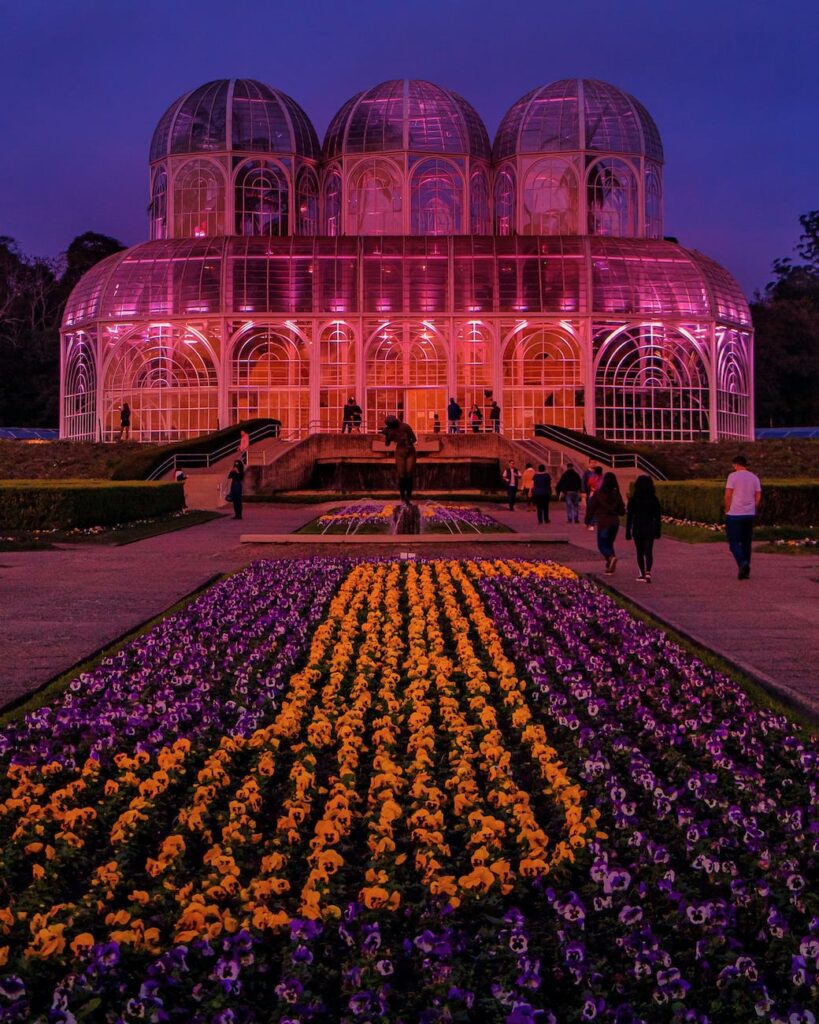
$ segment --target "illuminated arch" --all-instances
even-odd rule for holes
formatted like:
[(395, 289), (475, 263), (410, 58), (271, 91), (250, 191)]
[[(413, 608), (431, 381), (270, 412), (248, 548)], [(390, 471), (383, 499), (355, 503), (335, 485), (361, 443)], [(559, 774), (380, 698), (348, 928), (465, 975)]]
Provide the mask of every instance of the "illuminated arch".
[(62, 436), (74, 440), (95, 440), (97, 436), (96, 410), (97, 398), (97, 381), (96, 362), (91, 340), (85, 332), (79, 332), (67, 340), (63, 390), (63, 423)]
[(717, 424), (719, 436), (748, 439), (750, 429), (750, 338), (740, 331), (717, 328), (717, 369), (716, 374)]
[(465, 429), (471, 428), (469, 413), (473, 405), (477, 405), (482, 417), (479, 424), (481, 430), (487, 430), (490, 424), (489, 413), (493, 396), (492, 388), (494, 339), (492, 332), (487, 326), (477, 321), (471, 321), (457, 328), (455, 341), (456, 355), (456, 382), (457, 399), (464, 412)]
[(322, 432), (339, 431), (343, 418), (343, 408), (348, 399), (352, 396), (361, 407), (363, 399), (356, 394), (356, 361), (355, 356), (356, 344), (355, 333), (352, 327), (343, 321), (333, 321), (322, 328), (319, 334), (319, 421)]
[(452, 163), (439, 159), (431, 159), (420, 162), (413, 171), (411, 182), (411, 233), (418, 235), (449, 235), (461, 233), (464, 183), (462, 175)]
[(514, 437), (532, 437), (536, 424), (552, 424), (582, 431), (584, 406), (582, 360), (579, 340), (563, 325), (529, 325), (516, 331), (504, 345), (502, 356), (503, 394), (503, 419), (505, 432)]
[(386, 415), (394, 415), (405, 418), (417, 432), (434, 431), (436, 414), (444, 431), (447, 399), (448, 359), (446, 343), (439, 331), (430, 323), (383, 323), (367, 344), (365, 357), (367, 429), (380, 430)]
[(350, 228), (347, 233), (361, 235), (403, 235), (402, 190), (402, 175), (396, 165), (386, 160), (368, 159), (357, 164), (349, 177), (348, 196)]
[(616, 237), (636, 237), (638, 233), (637, 213), (638, 209), (637, 181), (634, 169), (624, 159), (604, 158), (593, 163), (587, 173), (588, 234)]
[(604, 341), (596, 361), (595, 382), (598, 432), (607, 439), (621, 441), (680, 441), (709, 439), (709, 371), (703, 348), (688, 332), (662, 324), (650, 323), (621, 328)]
[(215, 236), (225, 234), (225, 182), (223, 172), (217, 164), (208, 160), (196, 159), (187, 162), (176, 172), (173, 185), (174, 203), (174, 236), (178, 238), (186, 237)]
[(342, 177), (339, 168), (335, 166), (325, 171), (322, 189), (322, 215), (323, 231), (325, 235), (332, 236), (340, 235), (342, 231), (341, 219), (342, 203)]
[(491, 234), (490, 199), (490, 192), (488, 175), (482, 168), (473, 172), (470, 179), (470, 230), (472, 234), (482, 235)]
[(575, 235), (578, 230), (578, 186), (576, 170), (568, 160), (560, 158), (547, 158), (538, 161), (527, 172), (523, 188), (522, 215), (523, 219), (522, 234)]
[(298, 234), (304, 236), (313, 236), (318, 234), (318, 181), (314, 171), (308, 167), (303, 167), (297, 176), (297, 196)]
[(515, 173), (511, 167), (504, 167), (496, 174), (494, 189), (494, 202), (495, 234), (502, 236), (507, 236), (515, 233)]
[(167, 172), (163, 164), (155, 172), (153, 178), (150, 211), (150, 236), (153, 241), (167, 238), (167, 193), (168, 183)]
[(109, 356), (103, 376), (103, 430), (110, 440), (119, 430), (119, 407), (127, 400), (132, 412), (132, 438), (141, 441), (163, 441), (184, 439), (217, 429), (217, 373), (212, 351), (202, 335), (188, 328), (173, 328), (169, 325), (155, 325), (138, 329), (117, 344)]
[(280, 237), (289, 234), (290, 198), (290, 189), (288, 177), (283, 167), (271, 161), (247, 161), (236, 172), (235, 187), (236, 233), (247, 236), (258, 235), (272, 237)]
[(303, 338), (293, 328), (282, 327), (255, 327), (237, 337), (231, 347), (228, 381), (231, 422), (259, 417), (277, 419), (282, 423), (282, 435), (289, 438), (305, 436), (309, 427), (309, 384), (310, 376), (309, 353)]

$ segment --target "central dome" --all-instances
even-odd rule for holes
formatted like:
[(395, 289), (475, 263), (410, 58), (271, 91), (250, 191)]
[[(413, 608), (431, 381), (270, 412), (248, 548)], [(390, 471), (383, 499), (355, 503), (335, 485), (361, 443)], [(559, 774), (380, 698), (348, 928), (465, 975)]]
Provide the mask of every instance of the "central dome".
[(153, 136), (150, 151), (151, 164), (170, 155), (233, 151), (243, 152), (290, 153), (315, 160), (319, 157), (320, 147), (314, 127), (298, 103), (286, 94), (263, 83), (249, 79), (229, 79), (209, 82), (185, 94), (172, 103), (160, 120)]
[(614, 86), (598, 80), (582, 79), (565, 79), (534, 89), (515, 103), (503, 118), (496, 135), (493, 154), (496, 161), (524, 153), (569, 152), (588, 151), (641, 155), (659, 163), (663, 163), (663, 149), (658, 129), (650, 114), (634, 97)]
[(362, 92), (348, 100), (331, 121), (324, 141), (324, 159), (329, 159), (346, 154), (393, 152), (414, 152), (457, 154), (490, 160), (490, 146), (486, 129), (474, 108), (464, 99), (452, 91), (426, 81), (402, 79), (387, 81)]

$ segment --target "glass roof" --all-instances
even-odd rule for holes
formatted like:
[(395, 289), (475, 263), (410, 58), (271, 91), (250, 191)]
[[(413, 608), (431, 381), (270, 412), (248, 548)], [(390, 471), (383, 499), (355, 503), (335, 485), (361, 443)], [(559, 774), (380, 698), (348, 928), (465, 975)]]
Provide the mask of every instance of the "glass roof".
[(478, 114), (467, 101), (452, 91), (425, 81), (415, 80), (391, 80), (357, 94), (345, 103), (332, 120), (325, 137), (324, 158), (330, 159), (343, 153), (400, 152), (427, 152), (469, 155), (487, 160), (491, 157), (487, 132)]
[(210, 82), (178, 98), (161, 117), (153, 136), (150, 152), (150, 162), (156, 161), (168, 155), (233, 150), (249, 152), (271, 152), (294, 153), (313, 159), (319, 159), (320, 147), (315, 130), (305, 112), (291, 97), (258, 81), (247, 79), (233, 79)]
[(596, 237), (432, 237), (302, 238), (223, 237), (149, 241), (107, 258), (85, 275), (70, 296), (63, 319), (65, 329), (95, 320), (127, 322), (177, 316), (225, 315), (242, 317), (255, 314), (387, 312), (413, 314), (420, 312), (546, 314), (583, 314), (712, 320), (750, 326), (748, 303), (734, 278), (713, 260), (666, 241)]
[(566, 79), (533, 90), (515, 103), (503, 118), (495, 138), (493, 154), (496, 161), (522, 153), (587, 150), (642, 155), (659, 162), (663, 162), (663, 151), (659, 132), (649, 113), (635, 98), (608, 83), (587, 79)]

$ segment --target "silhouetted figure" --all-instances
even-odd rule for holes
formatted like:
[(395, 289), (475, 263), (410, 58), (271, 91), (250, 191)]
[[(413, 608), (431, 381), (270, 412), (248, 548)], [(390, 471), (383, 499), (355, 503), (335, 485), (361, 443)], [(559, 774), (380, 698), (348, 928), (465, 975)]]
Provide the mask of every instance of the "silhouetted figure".
[(395, 443), (395, 460), (400, 498), (407, 505), (411, 504), (417, 455), (416, 454), (416, 436), (410, 425), (401, 421), (395, 416), (387, 416), (383, 432), (387, 444)]

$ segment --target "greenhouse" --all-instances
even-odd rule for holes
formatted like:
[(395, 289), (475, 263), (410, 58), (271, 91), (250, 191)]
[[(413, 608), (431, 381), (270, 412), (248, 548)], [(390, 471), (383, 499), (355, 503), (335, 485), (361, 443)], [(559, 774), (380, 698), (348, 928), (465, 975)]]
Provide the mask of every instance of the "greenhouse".
[(286, 439), (341, 429), (343, 404), (353, 396), (363, 409), (365, 430), (377, 431), (388, 413), (405, 417), (419, 432), (432, 431), (453, 395), (464, 409), (501, 406), (501, 430), (512, 438), (530, 437), (539, 423), (563, 426), (618, 441), (680, 441), (752, 436), (752, 330), (747, 302), (733, 277), (710, 258), (662, 238), (663, 146), (652, 118), (637, 100), (604, 82), (570, 79), (537, 89), (515, 102), (502, 121), (492, 148), (480, 117), (467, 101), (446, 89), (423, 81), (389, 81), (352, 97), (331, 120), (322, 148), (305, 112), (289, 96), (252, 80), (214, 81), (176, 100), (160, 120), (150, 147), (150, 240), (106, 259), (82, 278), (66, 306), (61, 347), (61, 437), (111, 439), (118, 431), (120, 406), (131, 405), (133, 437), (147, 441), (182, 439), (258, 416), (279, 419)]

